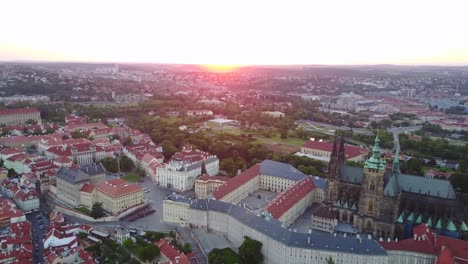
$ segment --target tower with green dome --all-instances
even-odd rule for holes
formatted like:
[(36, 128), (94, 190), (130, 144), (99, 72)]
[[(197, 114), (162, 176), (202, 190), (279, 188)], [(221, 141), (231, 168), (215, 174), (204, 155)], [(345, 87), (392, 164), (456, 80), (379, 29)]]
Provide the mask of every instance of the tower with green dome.
[(380, 142), (378, 134), (375, 139), (375, 143), (372, 149), (371, 156), (364, 162), (364, 171), (363, 180), (361, 184), (361, 190), (358, 209), (358, 216), (356, 219), (355, 225), (360, 227), (360, 232), (376, 233), (377, 228), (381, 230), (383, 228), (377, 225), (376, 220), (381, 217), (381, 206), (384, 199), (384, 177), (387, 164), (384, 158), (382, 158), (379, 144)]

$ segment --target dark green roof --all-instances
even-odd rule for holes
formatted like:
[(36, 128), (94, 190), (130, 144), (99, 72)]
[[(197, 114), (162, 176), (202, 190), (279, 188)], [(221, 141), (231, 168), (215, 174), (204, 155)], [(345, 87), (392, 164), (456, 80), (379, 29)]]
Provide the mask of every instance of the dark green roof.
[(453, 232), (456, 232), (457, 230), (453, 222), (451, 222), (453, 221), (449, 219), (446, 229)]
[(464, 221), (462, 221), (460, 226), (460, 230), (463, 231), (468, 231), (468, 228)]

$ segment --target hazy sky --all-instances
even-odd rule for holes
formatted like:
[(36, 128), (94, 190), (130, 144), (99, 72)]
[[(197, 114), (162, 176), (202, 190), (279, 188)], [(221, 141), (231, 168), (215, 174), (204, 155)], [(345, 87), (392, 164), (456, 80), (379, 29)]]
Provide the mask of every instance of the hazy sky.
[(258, 1), (254, 0), (208, 1), (202, 0), (128, 1), (82, 0), (78, 1), (52, 0), (1, 0), (0, 5), (0, 60), (60, 60), (138, 62), (194, 63), (205, 64), (368, 64), (381, 63), (404, 64), (468, 64), (468, 0), (440, 0), (436, 1), (402, 0), (375, 1), (352, 0), (335, 1), (331, 0), (309, 1), (280, 0)]

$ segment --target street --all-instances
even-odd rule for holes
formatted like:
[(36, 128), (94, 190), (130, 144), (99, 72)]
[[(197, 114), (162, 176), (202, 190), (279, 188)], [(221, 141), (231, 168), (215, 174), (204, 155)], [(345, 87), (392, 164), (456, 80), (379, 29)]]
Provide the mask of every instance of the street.
[(43, 240), (45, 236), (49, 222), (47, 218), (43, 216), (40, 212), (36, 212), (25, 215), (27, 219), (31, 224), (32, 232), (31, 237), (32, 235), (33, 253), (33, 261), (38, 264), (43, 263)]

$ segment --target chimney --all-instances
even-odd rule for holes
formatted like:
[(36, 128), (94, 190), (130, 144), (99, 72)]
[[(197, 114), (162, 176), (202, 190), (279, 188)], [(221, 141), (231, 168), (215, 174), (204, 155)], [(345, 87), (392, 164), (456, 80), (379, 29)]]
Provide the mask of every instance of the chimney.
[(311, 242), (311, 238), (309, 236), (308, 238), (308, 244), (312, 243)]

